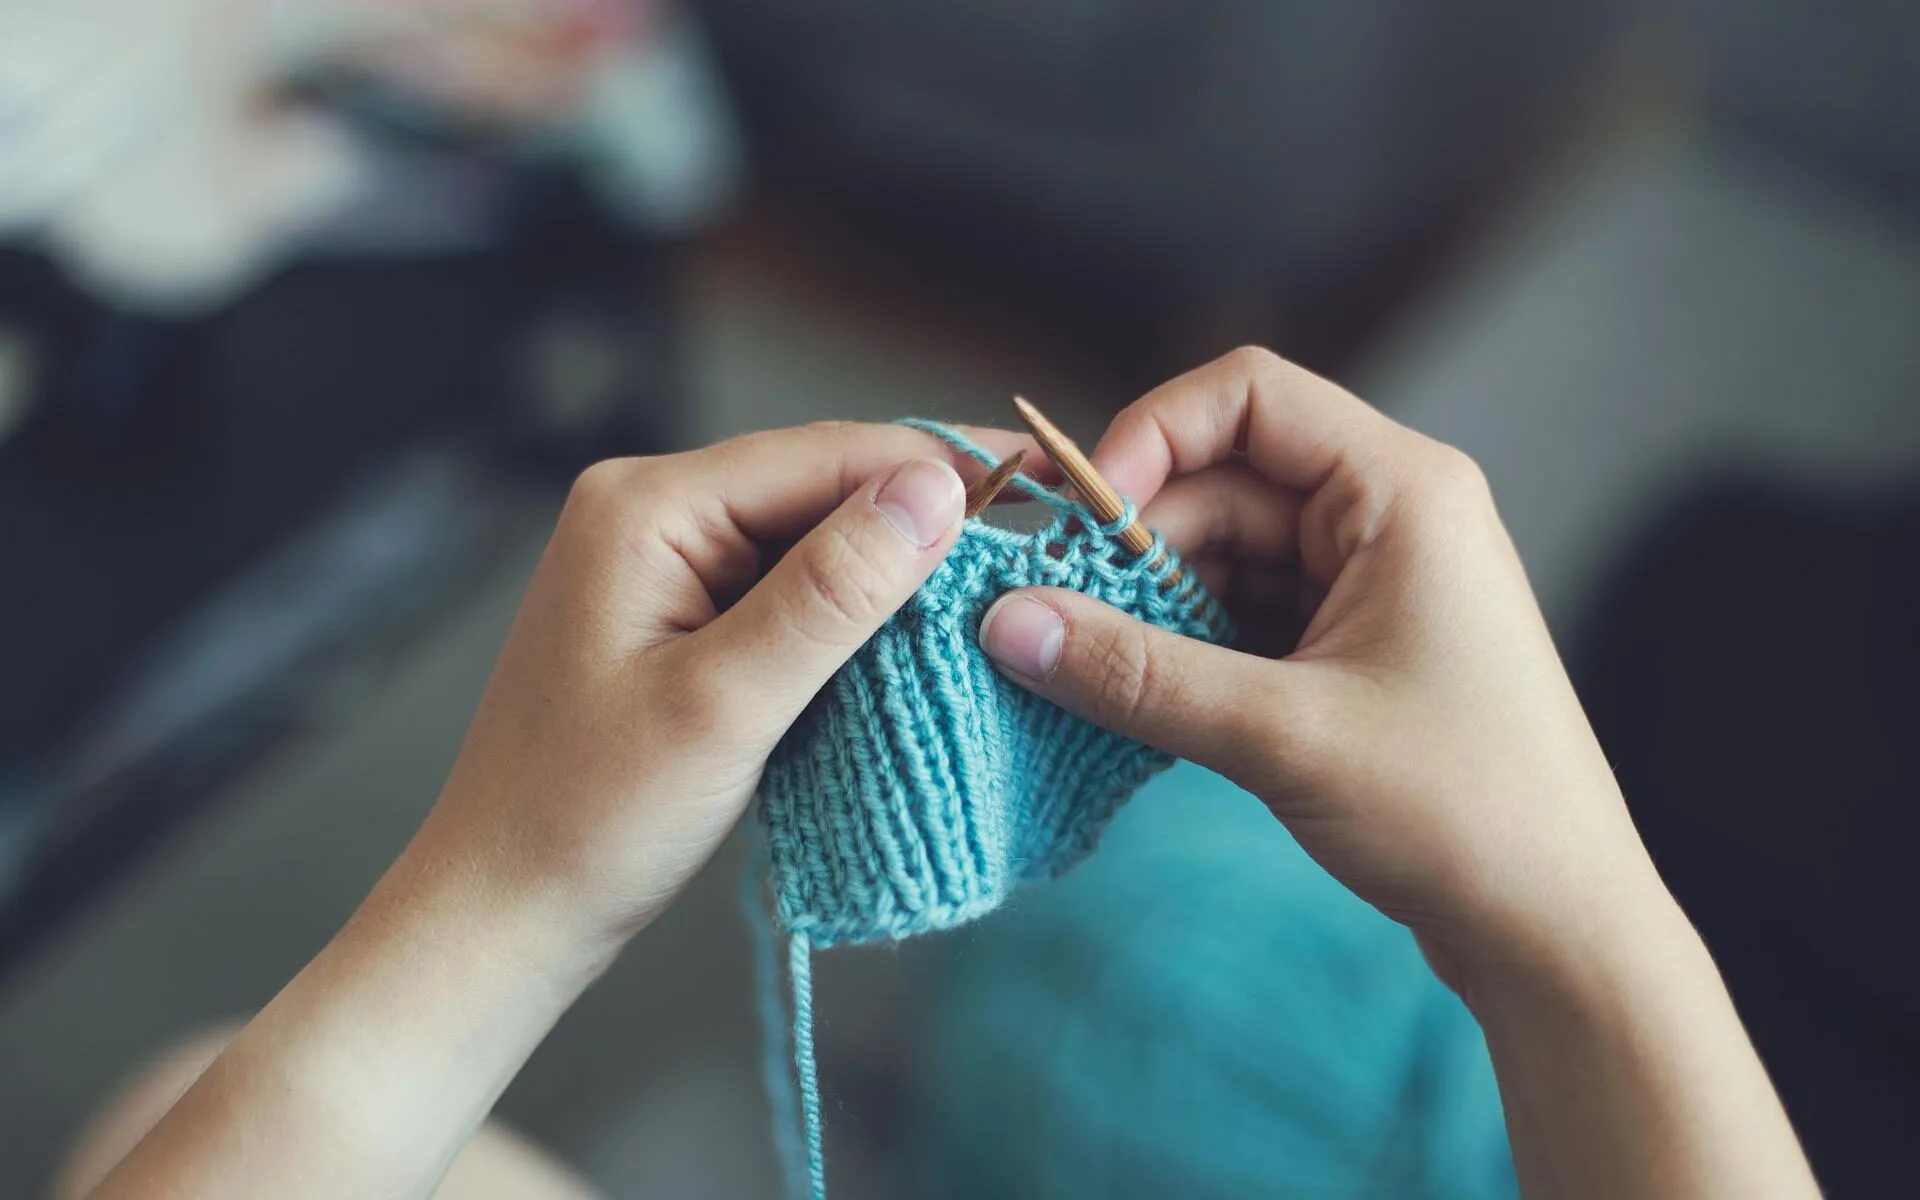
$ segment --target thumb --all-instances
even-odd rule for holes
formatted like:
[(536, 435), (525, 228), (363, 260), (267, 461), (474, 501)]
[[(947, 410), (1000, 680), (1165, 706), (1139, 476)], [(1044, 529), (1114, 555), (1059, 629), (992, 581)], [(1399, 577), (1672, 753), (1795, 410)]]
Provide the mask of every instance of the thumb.
[(859, 489), (785, 554), (745, 596), (692, 638), (705, 642), (706, 668), (722, 678), (739, 680), (755, 694), (749, 718), (766, 737), (778, 737), (841, 666), (920, 587), (956, 541), (964, 505), (964, 487), (952, 467), (943, 461), (912, 460)]
[(988, 610), (979, 632), (983, 650), (1010, 679), (1086, 720), (1237, 779), (1246, 771), (1248, 756), (1265, 738), (1259, 714), (1275, 710), (1261, 695), (1278, 691), (1277, 663), (1199, 641), (1148, 624), (1078, 592), (1054, 588), (1030, 588), (1007, 593)]

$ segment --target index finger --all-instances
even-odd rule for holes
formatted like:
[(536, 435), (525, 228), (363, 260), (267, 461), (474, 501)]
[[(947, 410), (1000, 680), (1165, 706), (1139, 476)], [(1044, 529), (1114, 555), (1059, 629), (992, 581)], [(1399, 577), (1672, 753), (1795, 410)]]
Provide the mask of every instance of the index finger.
[(1342, 460), (1359, 455), (1396, 427), (1387, 417), (1341, 387), (1266, 350), (1244, 347), (1162, 385), (1121, 411), (1091, 455), (1094, 465), (1119, 492), (1141, 505), (1154, 497), (1171, 476), (1189, 474), (1241, 454), (1257, 472), (1280, 486), (1308, 493), (1318, 490)]
[[(699, 503), (715, 505), (710, 515), (723, 519), (755, 542), (786, 541), (801, 535), (876, 474), (914, 458), (944, 457), (969, 485), (989, 470), (976, 459), (925, 431), (901, 425), (827, 422), (744, 435), (680, 457), (682, 481), (688, 495)], [(1029, 451), (1024, 467), (1029, 474), (1044, 472), (1047, 461), (1029, 435), (981, 427), (955, 426), (957, 432), (1000, 459), (1023, 449)]]

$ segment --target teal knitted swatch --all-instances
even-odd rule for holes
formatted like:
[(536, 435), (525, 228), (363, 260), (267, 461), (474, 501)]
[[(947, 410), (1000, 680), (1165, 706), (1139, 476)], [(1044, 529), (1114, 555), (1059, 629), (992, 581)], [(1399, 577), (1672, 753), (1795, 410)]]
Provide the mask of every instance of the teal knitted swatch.
[[(766, 767), (759, 794), (775, 917), (786, 934), (794, 1004), (793, 1044), (805, 1162), (789, 1165), (789, 1192), (824, 1198), (824, 1169), (811, 1027), (810, 950), (815, 946), (893, 940), (965, 924), (999, 907), (1020, 885), (1053, 878), (1090, 854), (1115, 811), (1141, 785), (1173, 762), (1170, 756), (1084, 721), (1002, 677), (978, 646), (979, 622), (996, 598), (1014, 588), (1042, 585), (1076, 589), (1163, 628), (1216, 643), (1228, 638), (1231, 623), (1208, 593), (1156, 536), (1149, 552), (1135, 556), (1115, 539), (1134, 513), (1103, 527), (1076, 502), (1018, 475), (1012, 485), (1055, 509), (1055, 520), (1031, 535), (968, 520), (957, 544), (921, 589), (835, 676), (779, 745)], [(989, 466), (994, 458), (944, 425), (911, 421)], [(777, 984), (763, 965), (763, 1016), (779, 1015)]]

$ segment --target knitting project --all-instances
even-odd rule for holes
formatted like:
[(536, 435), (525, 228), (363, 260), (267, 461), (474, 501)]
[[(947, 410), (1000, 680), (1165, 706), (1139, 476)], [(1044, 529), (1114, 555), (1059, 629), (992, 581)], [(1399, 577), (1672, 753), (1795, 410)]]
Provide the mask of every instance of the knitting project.
[[(1122, 801), (1174, 760), (1170, 756), (1084, 721), (1003, 678), (978, 646), (978, 628), (986, 609), (1006, 590), (1040, 584), (1075, 589), (1164, 628), (1216, 643), (1227, 639), (1230, 622), (1205, 589), (1156, 536), (1149, 552), (1135, 557), (1114, 539), (1135, 518), (1131, 505), (1120, 520), (1103, 526), (1077, 503), (1020, 475), (1011, 485), (1056, 509), (1054, 521), (1029, 535), (968, 520), (955, 547), (920, 590), (838, 673), (784, 738), (767, 764), (759, 794), (776, 920), (787, 933), (804, 1156), (783, 1141), (790, 1192), (823, 1200), (825, 1184), (811, 1023), (810, 950), (816, 946), (898, 939), (964, 924), (1000, 906), (1020, 884), (1054, 877), (1086, 857)], [(768, 1076), (783, 1137), (793, 1128), (779, 1108), (792, 1102), (778, 1037), (779, 997), (771, 966), (763, 968), (762, 1008), (773, 1053)], [(996, 460), (950, 428), (908, 420), (991, 467)], [(763, 963), (773, 955), (770, 931), (762, 939)]]

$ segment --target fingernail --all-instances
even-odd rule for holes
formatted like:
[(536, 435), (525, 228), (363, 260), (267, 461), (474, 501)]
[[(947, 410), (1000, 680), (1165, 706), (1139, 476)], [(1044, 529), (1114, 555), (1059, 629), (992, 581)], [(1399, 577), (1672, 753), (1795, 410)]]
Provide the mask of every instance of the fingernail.
[(930, 460), (920, 460), (904, 464), (884, 483), (875, 496), (875, 505), (891, 526), (919, 550), (936, 543), (957, 520), (964, 502), (964, 489), (957, 474), (945, 464)]
[(983, 648), (993, 660), (1010, 671), (1038, 680), (1049, 678), (1059, 661), (1066, 631), (1063, 620), (1057, 612), (1043, 603), (1020, 595), (1010, 595), (999, 600), (988, 612), (983, 620), (980, 637)]

